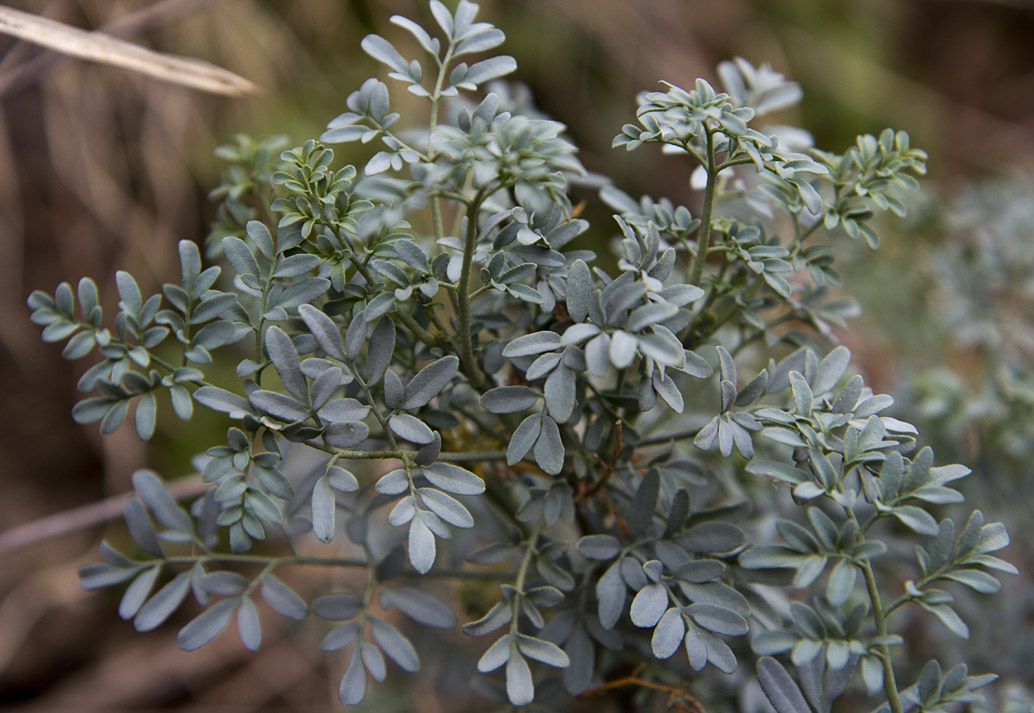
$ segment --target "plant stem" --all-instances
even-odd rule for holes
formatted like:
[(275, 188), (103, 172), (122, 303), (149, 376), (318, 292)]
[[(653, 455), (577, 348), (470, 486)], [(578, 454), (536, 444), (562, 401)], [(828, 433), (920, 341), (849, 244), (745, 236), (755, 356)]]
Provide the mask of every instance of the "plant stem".
[(705, 713), (705, 709), (702, 703), (688, 692), (684, 687), (675, 687), (641, 678), (639, 675), (645, 667), (646, 663), (639, 663), (630, 675), (615, 679), (598, 686), (583, 691), (579, 696), (589, 696), (602, 693), (626, 686), (636, 686), (668, 694), (668, 708), (672, 710), (676, 700), (680, 698), (689, 703), (688, 707), (680, 705), (676, 710), (692, 710), (701, 713)]
[(348, 367), (354, 378), (360, 386), (367, 397), (371, 411), (380, 425), (392, 448), (398, 453), (402, 453), (398, 446), (394, 433), (390, 429), (386, 420), (378, 407), (370, 387), (361, 376), (356, 368)]
[(820, 216), (808, 229), (798, 233), (788, 248), (792, 255), (797, 253), (801, 246), (804, 240), (814, 233), (819, 227), (823, 225), (823, 222)]
[(497, 461), (506, 459), (506, 451), (483, 451), (485, 452), (442, 453), (437, 460), (447, 462), (466, 462), (489, 461)]
[[(438, 65), (438, 74), (433, 92), (429, 98), (430, 104), (430, 113), (428, 127), (427, 161), (432, 164), (438, 156), (431, 148), (430, 139), (437, 125), (439, 104), (441, 97), (442, 86), (444, 82), (447, 69), (452, 59), (455, 44), (451, 39), (444, 55)], [(438, 195), (432, 195), (430, 199), (432, 216), (432, 230), (436, 241), (444, 236), (443, 222), (440, 201)]]
[[(154, 560), (154, 564), (158, 563), (192, 565), (199, 562), (231, 562), (241, 564), (264, 564), (269, 571), (283, 565), (295, 565), (337, 567), (360, 567), (372, 569), (371, 562), (365, 559), (351, 558), (333, 558), (291, 555), (276, 557), (265, 557), (261, 555), (249, 555), (226, 553), (189, 557), (171, 557), (161, 560)], [(424, 575), (411, 575), (420, 577), (434, 576), (443, 578), (510, 581), (514, 572), (464, 570), (452, 568), (436, 568)], [(145, 562), (141, 564), (152, 564), (152, 562)], [(401, 576), (410, 576), (409, 572)]]
[(532, 530), (528, 536), (526, 548), (513, 586), (519, 594), (511, 600), (512, 615), (510, 626), (510, 634), (515, 637), (519, 633), (520, 611), (520, 601), (524, 593), (524, 586), (530, 564), (537, 549), (537, 542), (543, 526), (541, 520)]
[[(148, 353), (150, 361), (169, 371), (170, 375), (178, 369), (149, 351)], [(209, 382), (202, 379), (191, 379), (189, 383), (197, 384), (204, 386), (214, 386)], [(129, 349), (128, 343), (123, 342)]]
[[(131, 492), (111, 496), (101, 500), (66, 510), (0, 531), (0, 555), (85, 528), (95, 526), (121, 517), (125, 501), (135, 494)], [(175, 480), (168, 485), (168, 491), (175, 500), (181, 500), (203, 494), (211, 485), (194, 477)]]
[(542, 529), (541, 521), (532, 531), (528, 537), (528, 546), (525, 552), (515, 580), (515, 589), (522, 592), (529, 567), (534, 554), (537, 552), (537, 541)]
[(460, 355), (464, 371), (473, 386), (478, 390), (483, 390), (484, 374), (478, 369), (472, 343), (470, 305), (470, 277), (478, 230), (477, 219), (482, 202), (488, 193), (482, 187), (478, 192), (468, 208), (467, 217), (467, 227), (464, 243), (464, 250), (460, 276), (457, 286), (457, 314)]
[[(872, 607), (878, 636), (885, 638), (888, 634), (885, 612), (882, 606), (879, 591), (870, 562), (866, 559), (861, 566)], [(885, 644), (881, 644), (878, 648), (883, 665), (884, 675), (884, 689), (892, 713), (903, 713), (903, 708), (896, 682), (889, 647)]]
[[(342, 459), (351, 460), (374, 460), (383, 459), (412, 460), (418, 452), (397, 448), (386, 450), (366, 451), (335, 448), (331, 447), (322, 449)], [(482, 452), (441, 453), (437, 460), (443, 462), (449, 462), (458, 463), (463, 462), (494, 461), (505, 460), (506, 456), (505, 451), (480, 451)]]
[(648, 438), (641, 439), (636, 445), (639, 447), (662, 444), (677, 441), (685, 440), (696, 437), (699, 432), (699, 428), (675, 432), (670, 434), (655, 436)]
[(710, 130), (706, 130), (707, 166), (707, 181), (705, 189), (703, 211), (698, 242), (689, 282), (692, 285), (697, 285), (701, 282), (704, 265), (706, 261), (711, 237), (711, 223), (718, 172), (715, 162), (713, 135)]

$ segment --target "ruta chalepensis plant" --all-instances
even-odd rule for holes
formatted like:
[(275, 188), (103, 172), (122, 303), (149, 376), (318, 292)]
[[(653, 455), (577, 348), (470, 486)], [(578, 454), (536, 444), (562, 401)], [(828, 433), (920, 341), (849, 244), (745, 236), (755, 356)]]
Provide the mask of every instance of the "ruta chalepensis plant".
[[(629, 152), (654, 143), (696, 165), (700, 214), (664, 199), (632, 198), (604, 179), (587, 176), (561, 124), (521, 113), (521, 94), (496, 80), (516, 69), (512, 56), (487, 56), (505, 37), (464, 0), (454, 10), (431, 0), (434, 33), (399, 15), (391, 20), (415, 39), (416, 59), (374, 34), (361, 47), (422, 102), (396, 113), (387, 84), (369, 78), (319, 138), (278, 154), (273, 143), (241, 140), (223, 153), (240, 164), (217, 191), (223, 202), (208, 247), (217, 265), (206, 267), (195, 242), (179, 243), (182, 278), (147, 296), (128, 273), (119, 272), (119, 309), (108, 325), (90, 278), (28, 299), (46, 341), (66, 341), (66, 358), (102, 355), (82, 376), (74, 418), (113, 433), (130, 415), (141, 439), (153, 436), (160, 399), (184, 420), (199, 406), (227, 414), (230, 426), (196, 462), (209, 491), (184, 509), (152, 471), (138, 471), (123, 515), (135, 545), (127, 554), (101, 544), (102, 562), (81, 568), (82, 585), (91, 589), (127, 583), (118, 612), (141, 632), (156, 628), (182, 607), (194, 615), (177, 636), (186, 651), (204, 646), (234, 621), (244, 647), (260, 648), (260, 603), (324, 636), (319, 645), (342, 671), (340, 702), (359, 705), (393, 669), (427, 670), (427, 628), (456, 629), (481, 640), (439, 637), (431, 675), (473, 677), (479, 693), (502, 704), (563, 711), (583, 699), (622, 701), (638, 710), (762, 710), (760, 690), (778, 713), (823, 713), (839, 699), (850, 710), (933, 711), (972, 701), (995, 676), (917, 659), (894, 628), (896, 611), (919, 606), (963, 638), (968, 626), (952, 609), (951, 586), (991, 593), (1001, 586), (988, 570), (1016, 571), (992, 554), (1009, 543), (1004, 527), (973, 511), (962, 527), (934, 513), (964, 498), (951, 485), (970, 471), (959, 465), (938, 465), (911, 425), (885, 414), (893, 399), (868, 389), (831, 332), (853, 309), (834, 266), (838, 243), (858, 238), (877, 248), (876, 218), (887, 210), (900, 215), (926, 159), (902, 131), (862, 137), (842, 155), (810, 148), (805, 131), (765, 124), (764, 116), (799, 101), (800, 88), (769, 68), (739, 59), (719, 65), (722, 93), (701, 78), (688, 90), (670, 84), (640, 97), (636, 117), (613, 142)], [(572, 206), (571, 191), (588, 187), (616, 211), (613, 224), (590, 226)], [(336, 163), (330, 145), (354, 142), (379, 147), (362, 169)], [(617, 267), (603, 270), (590, 249), (617, 234)], [(325, 592), (310, 566), (351, 571)], [(460, 696), (456, 711), (484, 705)]]

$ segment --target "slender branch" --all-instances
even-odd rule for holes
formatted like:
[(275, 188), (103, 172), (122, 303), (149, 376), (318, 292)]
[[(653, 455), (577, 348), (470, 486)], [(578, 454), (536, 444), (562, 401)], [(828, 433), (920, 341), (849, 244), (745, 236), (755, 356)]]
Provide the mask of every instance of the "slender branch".
[(358, 383), (367, 397), (371, 411), (380, 425), (384, 434), (395, 452), (402, 453), (398, 446), (394, 433), (390, 429), (386, 420), (378, 407), (370, 387), (362, 377), (357, 369), (352, 366), (348, 367), (357, 383)]
[[(885, 613), (882, 607), (878, 588), (870, 561), (866, 560), (861, 566), (872, 607), (878, 636), (885, 638), (888, 634)], [(884, 688), (892, 713), (903, 713), (904, 710), (896, 683), (889, 646), (882, 643), (878, 648), (883, 665), (884, 675)]]
[[(286, 565), (365, 568), (372, 571), (375, 565), (369, 559), (349, 558), (335, 558), (291, 555), (276, 557), (227, 553), (215, 553), (192, 557), (171, 557), (159, 560), (148, 561), (140, 564), (173, 564), (192, 565), (199, 562), (229, 562), (241, 564), (262, 564), (271, 569)], [(444, 578), (501, 581), (511, 581), (514, 575), (513, 571), (482, 571), (451, 568), (435, 568), (423, 575), (416, 572), (404, 572), (399, 576), (410, 577), (440, 577)]]
[(468, 208), (467, 223), (461, 272), (457, 288), (457, 309), (458, 335), (462, 362), (464, 371), (471, 383), (476, 389), (481, 390), (484, 383), (484, 375), (478, 368), (474, 354), (471, 330), (470, 299), (470, 278), (477, 237), (478, 225), (477, 217), (482, 203), (488, 193), (484, 186), (478, 192)]
[(444, 453), (440, 454), (438, 460), (446, 462), (451, 462), (455, 463), (462, 462), (495, 461), (506, 460), (506, 451), (485, 451), (483, 452), (451, 453)]
[[(0, 533), (0, 555), (20, 549), (46, 540), (105, 523), (121, 516), (125, 502), (135, 494), (130, 492), (112, 496), (99, 501), (60, 512), (19, 525)], [(176, 480), (169, 484), (168, 489), (173, 498), (180, 500), (199, 495), (206, 491), (212, 485), (195, 478), (185, 478)]]
[[(156, 356), (149, 351), (148, 355), (151, 362), (169, 371), (170, 374), (175, 372), (177, 368)], [(203, 379), (189, 379), (190, 383), (197, 384), (201, 386), (214, 386), (211, 383)], [(121, 342), (128, 347), (130, 346), (127, 342)]]
[[(591, 696), (627, 686), (636, 686), (649, 689), (668, 694), (668, 707), (678, 706), (677, 710), (687, 710), (699, 713), (706, 713), (706, 710), (700, 701), (686, 691), (684, 687), (674, 687), (638, 677), (647, 664), (641, 662), (630, 675), (609, 681), (601, 685), (586, 690), (579, 696)], [(676, 703), (679, 698), (689, 703), (689, 707)]]
[(475, 290), (471, 293), (470, 298), (472, 300), (477, 297), (481, 294), (491, 289), (495, 289), (489, 284), (485, 284)]
[[(333, 454), (339, 458), (349, 460), (374, 460), (393, 459), (406, 461), (411, 460), (416, 456), (417, 451), (408, 450), (397, 448), (387, 450), (365, 451), (328, 447), (322, 449)], [(462, 462), (494, 461), (505, 460), (506, 451), (482, 451), (480, 452), (442, 453), (438, 456), (438, 461), (455, 463)]]
[(788, 249), (795, 254), (802, 244), (804, 240), (814, 233), (819, 227), (823, 225), (823, 221), (820, 217), (808, 228), (802, 232), (798, 232)]
[(707, 167), (707, 181), (705, 189), (703, 212), (701, 219), (700, 233), (689, 282), (693, 285), (700, 285), (711, 239), (711, 222), (718, 174), (718, 170), (715, 163), (713, 135), (710, 130), (706, 130)]
[(717, 165), (717, 172), (719, 173), (727, 168), (739, 165), (743, 165), (753, 163), (753, 159), (749, 157), (743, 157), (741, 158), (727, 160)]
[(637, 448), (646, 446), (663, 444), (675, 441), (687, 440), (691, 438), (695, 438), (699, 432), (699, 429), (691, 429), (676, 432), (669, 434), (654, 436), (640, 440), (637, 444)]
[[(528, 546), (525, 552), (516, 577), (514, 586), (519, 592), (523, 592), (524, 585), (532, 558), (537, 551), (537, 541), (542, 528), (541, 521), (532, 531), (528, 537)], [(515, 623), (519, 619), (515, 615), (514, 619)]]
[[(887, 637), (888, 631), (886, 620), (886, 613), (882, 605), (879, 590), (870, 560), (865, 560), (857, 566), (861, 569), (864, 577), (868, 594), (871, 604), (878, 637)], [(884, 674), (884, 690), (892, 713), (904, 713), (904, 711), (896, 681), (889, 646), (884, 643), (877, 647), (882, 663)], [(849, 506), (844, 509), (849, 519), (858, 523), (854, 510)]]
[[(433, 92), (429, 98), (430, 106), (428, 129), (428, 148), (427, 161), (432, 164), (438, 156), (431, 148), (431, 137), (437, 125), (439, 105), (443, 84), (448, 66), (452, 60), (455, 45), (451, 38), (444, 56), (438, 63), (438, 74)], [(436, 241), (444, 236), (443, 220), (439, 196), (431, 195), (432, 230)]]
[(367, 451), (354, 450), (331, 447), (325, 447), (326, 452), (331, 453), (341, 459), (352, 460), (370, 460), (391, 459), (404, 460), (408, 457), (412, 457), (417, 452), (398, 449)]

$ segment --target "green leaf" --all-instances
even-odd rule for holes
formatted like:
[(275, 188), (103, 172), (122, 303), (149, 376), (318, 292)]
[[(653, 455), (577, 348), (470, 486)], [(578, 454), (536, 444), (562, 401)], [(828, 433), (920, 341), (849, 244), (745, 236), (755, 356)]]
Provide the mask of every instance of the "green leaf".
[(126, 589), (120, 601), (118, 612), (120, 617), (125, 620), (133, 618), (148, 597), (161, 570), (161, 565), (156, 565), (141, 572)]
[(419, 408), (425, 406), (449, 384), (458, 372), (459, 360), (456, 356), (451, 355), (437, 360), (427, 365), (414, 376), (406, 386), (405, 397), (402, 407), (407, 410)]
[(275, 325), (268, 328), (265, 335), (265, 342), (266, 350), (283, 384), (293, 396), (303, 402), (308, 401), (308, 389), (306, 380), (301, 370), (299, 355), (290, 337), (282, 330)]
[(317, 480), (314, 486), (311, 498), (311, 506), (313, 531), (317, 538), (326, 543), (330, 542), (333, 538), (335, 526), (336, 498), (334, 492), (330, 486), (328, 476), (324, 475)]
[(179, 574), (155, 593), (138, 611), (133, 621), (134, 627), (138, 632), (151, 631), (160, 625), (181, 605), (189, 591), (191, 574), (189, 570)]
[(449, 463), (436, 463), (432, 465), (422, 466), (421, 471), (431, 484), (444, 491), (461, 495), (477, 495), (485, 492), (485, 483), (480, 477), (465, 469)]
[(309, 304), (303, 304), (298, 307), (298, 312), (320, 347), (331, 357), (341, 362), (347, 361), (342, 348), (340, 333), (332, 319), (315, 307)]
[(141, 440), (148, 441), (153, 435), (155, 430), (157, 409), (155, 399), (153, 393), (149, 392), (140, 397), (137, 401), (135, 412), (135, 425), (136, 431)]
[(257, 651), (261, 644), (261, 626), (256, 606), (246, 597), (240, 600), (240, 606), (237, 611), (237, 622), (238, 632), (242, 643), (249, 651)]
[(931, 605), (919, 600), (918, 603), (925, 609), (936, 616), (951, 632), (962, 638), (969, 639), (969, 628), (953, 608), (947, 604), (937, 604)]
[(793, 465), (776, 461), (763, 461), (753, 460), (746, 467), (747, 472), (757, 475), (762, 475), (793, 484), (798, 484), (810, 480), (810, 476), (806, 473)]
[(203, 612), (182, 628), (177, 635), (177, 642), (180, 648), (185, 651), (192, 651), (197, 650), (217, 637), (227, 626), (238, 603), (238, 599), (227, 599), (218, 602)]
[(629, 532), (634, 535), (645, 533), (653, 518), (659, 492), (660, 485), (658, 471), (651, 469), (643, 478), (637, 490), (629, 510), (628, 521)]
[(414, 672), (420, 669), (419, 657), (411, 642), (392, 625), (376, 616), (371, 616), (368, 620), (372, 637), (378, 646), (394, 661), (402, 668), (407, 671)]
[(223, 251), (234, 270), (242, 277), (248, 277), (256, 279), (260, 276), (260, 270), (257, 260), (248, 245), (242, 239), (232, 236), (228, 236), (223, 239), (222, 244)]
[(261, 593), (264, 600), (276, 611), (283, 616), (299, 621), (304, 620), (307, 614), (307, 607), (304, 600), (289, 587), (271, 574), (266, 574), (262, 579)]
[(927, 511), (915, 506), (896, 506), (889, 513), (909, 528), (918, 533), (926, 535), (937, 535), (939, 528), (936, 519)]
[(141, 501), (136, 498), (128, 498), (123, 507), (123, 514), (131, 536), (138, 545), (148, 553), (161, 558), (165, 558), (151, 522)]
[(190, 516), (174, 500), (159, 477), (151, 471), (145, 470), (139, 470), (134, 473), (131, 478), (133, 486), (139, 496), (150, 511), (161, 524), (170, 529), (188, 535), (193, 535), (193, 523)]
[[(140, 290), (132, 274), (119, 270), (116, 274), (116, 283), (120, 298), (119, 307), (134, 316), (139, 314), (143, 304)], [(70, 304), (64, 305), (62, 299), (63, 295), (60, 288), (56, 295), (59, 308), (66, 314), (71, 314), (73, 310)], [(67, 301), (71, 299), (71, 293), (69, 289)], [(61, 284), (67, 288), (66, 284)]]
[(772, 658), (766, 656), (759, 659), (757, 665), (758, 680), (766, 697), (778, 713), (811, 713), (811, 709), (808, 705), (800, 689), (780, 663)]
[(795, 406), (795, 415), (806, 418), (811, 416), (814, 398), (811, 388), (806, 380), (799, 372), (790, 371), (789, 378)]
[(383, 63), (396, 72), (403, 74), (408, 74), (408, 63), (389, 41), (375, 34), (370, 34), (363, 38), (361, 45), (362, 49), (373, 58)]
[(552, 418), (542, 415), (541, 420), (541, 428), (539, 436), (534, 445), (533, 454), (536, 462), (547, 474), (556, 475), (562, 471), (565, 457), (565, 450), (559, 429), (556, 423)]

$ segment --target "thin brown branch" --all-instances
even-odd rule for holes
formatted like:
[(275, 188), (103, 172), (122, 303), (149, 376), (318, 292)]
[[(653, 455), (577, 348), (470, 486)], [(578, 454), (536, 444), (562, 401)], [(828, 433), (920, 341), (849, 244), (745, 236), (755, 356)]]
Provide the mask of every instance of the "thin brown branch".
[(668, 694), (667, 708), (679, 711), (690, 711), (694, 713), (707, 713), (702, 703), (686, 691), (685, 687), (676, 687), (640, 678), (639, 675), (645, 667), (645, 663), (640, 663), (630, 675), (615, 679), (596, 687), (584, 691), (580, 696), (590, 696), (627, 686), (636, 686)]
[[(102, 524), (120, 517), (125, 503), (134, 493), (122, 493), (97, 502), (85, 505), (44, 517), (15, 527), (0, 533), (0, 555), (82, 529)], [(212, 485), (194, 477), (176, 480), (168, 485), (168, 489), (173, 498), (180, 500), (201, 494)]]

